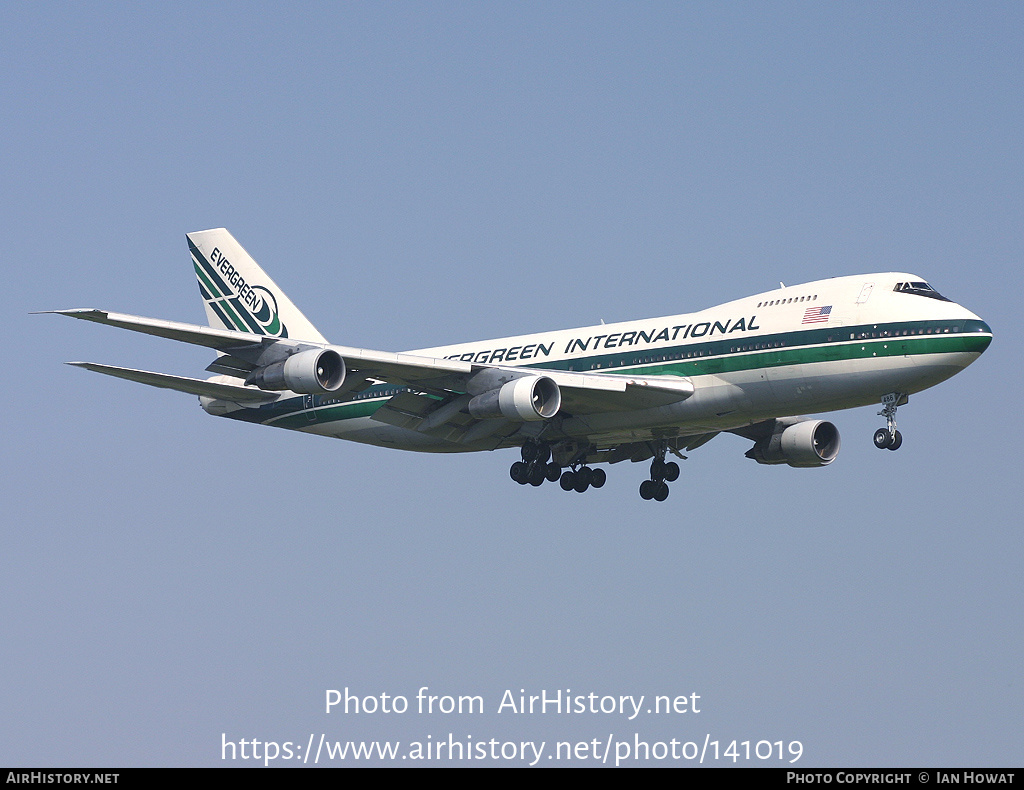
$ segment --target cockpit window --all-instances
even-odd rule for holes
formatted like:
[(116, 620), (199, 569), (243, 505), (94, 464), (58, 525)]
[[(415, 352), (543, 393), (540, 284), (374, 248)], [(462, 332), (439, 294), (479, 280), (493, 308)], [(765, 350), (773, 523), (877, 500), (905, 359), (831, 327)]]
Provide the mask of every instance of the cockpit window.
[(941, 295), (926, 282), (920, 281), (913, 281), (911, 282), (905, 282), (897, 283), (893, 290), (897, 292), (906, 293), (928, 297), (944, 301), (950, 301), (949, 299)]

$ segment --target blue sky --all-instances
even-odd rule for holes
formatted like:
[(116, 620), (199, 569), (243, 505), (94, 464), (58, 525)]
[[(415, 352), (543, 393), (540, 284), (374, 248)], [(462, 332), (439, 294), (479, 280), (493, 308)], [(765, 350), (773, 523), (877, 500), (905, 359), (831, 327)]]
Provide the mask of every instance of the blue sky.
[[(1020, 764), (1021, 651), (1020, 347), (1023, 9), (1016, 3), (451, 4), (29, 4), (3, 5), (1, 194), (6, 291), (13, 296), (0, 481), (4, 507), (0, 594), (0, 763), (15, 765), (220, 765), (221, 740), (416, 739), (446, 735), (583, 741), (598, 737), (802, 741), (801, 766)], [(62, 366), (76, 358), (198, 376), (209, 360), (202, 351), (29, 311), (86, 306), (192, 322), (203, 321), (183, 233), (227, 226), (328, 338), (349, 345), (395, 350), (695, 310), (777, 286), (847, 273), (913, 271), (990, 322), (996, 341), (976, 365), (900, 410), (903, 449), (882, 455), (870, 445), (876, 409), (836, 413), (843, 453), (825, 470), (761, 467), (743, 458), (748, 442), (727, 435), (692, 453), (666, 504), (643, 503), (635, 493), (644, 469), (613, 466), (605, 489), (581, 495), (517, 486), (507, 478), (514, 452), (445, 457), (401, 454), (207, 417), (191, 397), (129, 384)], [(630, 722), (614, 717), (496, 714), (504, 690), (562, 690), (613, 695), (701, 694), (702, 713)], [(413, 696), (422, 685), (439, 694), (482, 695), (489, 709), (474, 717), (324, 714), (326, 688)]]

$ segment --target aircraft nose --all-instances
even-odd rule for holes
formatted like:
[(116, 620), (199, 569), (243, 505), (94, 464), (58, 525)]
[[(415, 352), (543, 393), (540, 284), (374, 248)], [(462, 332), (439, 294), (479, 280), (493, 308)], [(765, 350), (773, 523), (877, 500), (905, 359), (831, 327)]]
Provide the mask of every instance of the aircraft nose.
[(965, 322), (964, 329), (966, 350), (973, 351), (980, 354), (986, 350), (990, 344), (993, 338), (993, 333), (989, 325), (985, 321), (975, 318)]

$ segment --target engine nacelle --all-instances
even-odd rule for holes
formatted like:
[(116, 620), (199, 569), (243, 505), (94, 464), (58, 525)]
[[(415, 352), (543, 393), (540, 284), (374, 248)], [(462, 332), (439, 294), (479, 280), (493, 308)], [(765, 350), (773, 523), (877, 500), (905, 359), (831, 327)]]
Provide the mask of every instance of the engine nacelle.
[(274, 391), (287, 390), (302, 394), (325, 394), (337, 391), (343, 383), (346, 375), (346, 368), (344, 360), (338, 352), (329, 348), (324, 349), (313, 349), (294, 354), (284, 360), (270, 364), (253, 372), (246, 380), (246, 384), (254, 385), (262, 389)]
[(480, 418), (502, 417), (516, 421), (536, 421), (554, 417), (561, 405), (561, 396), (559, 388), (555, 381), (545, 376), (525, 376), (509, 381), (501, 386), (478, 395), (469, 401), (468, 410), (473, 417)]
[(770, 437), (757, 442), (745, 455), (762, 464), (785, 464), (800, 468), (825, 466), (831, 463), (837, 456), (840, 448), (840, 437), (838, 429), (831, 422), (820, 420), (803, 420), (793, 423), (780, 423)]

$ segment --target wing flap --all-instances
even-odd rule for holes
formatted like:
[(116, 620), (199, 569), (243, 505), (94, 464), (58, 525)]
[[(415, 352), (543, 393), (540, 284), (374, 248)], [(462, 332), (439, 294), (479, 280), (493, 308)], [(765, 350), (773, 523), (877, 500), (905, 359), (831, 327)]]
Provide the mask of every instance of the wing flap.
[(479, 422), (495, 423), (495, 428), (501, 420), (479, 421), (459, 409), (468, 402), (468, 396), (458, 396), (445, 402), (435, 397), (409, 392), (405, 392), (394, 396), (371, 416), (374, 420), (399, 427), (422, 432), (447, 441), (458, 442), (464, 439), (468, 430)]
[(421, 423), (435, 401), (428, 397), (408, 392), (404, 392), (393, 396), (371, 416), (377, 421), (403, 428), (414, 429)]
[(444, 375), (457, 374), (465, 375), (474, 372), (471, 363), (420, 356), (414, 354), (386, 352), (332, 345), (331, 347), (344, 357), (347, 366), (351, 369), (392, 383), (401, 384), (437, 378)]
[[(657, 449), (657, 443), (652, 441), (618, 443), (605, 451), (594, 456), (588, 456), (588, 460), (603, 461), (613, 464), (628, 460), (634, 463), (642, 462), (655, 457)], [(719, 434), (718, 430), (717, 431), (691, 436), (680, 436), (662, 439), (667, 450), (679, 458), (685, 460), (686, 456), (682, 455), (682, 451), (688, 451), (703, 445)]]
[(215, 361), (206, 367), (206, 370), (210, 372), (242, 379), (246, 378), (254, 369), (254, 364), (228, 354), (220, 354)]
[(563, 398), (563, 409), (570, 413), (589, 413), (594, 412), (639, 410), (664, 406), (690, 398), (694, 391), (693, 383), (686, 378), (624, 377), (595, 374), (576, 374), (575, 379), (583, 378), (581, 384), (571, 380), (563, 384), (557, 376), (552, 376), (561, 387)]

